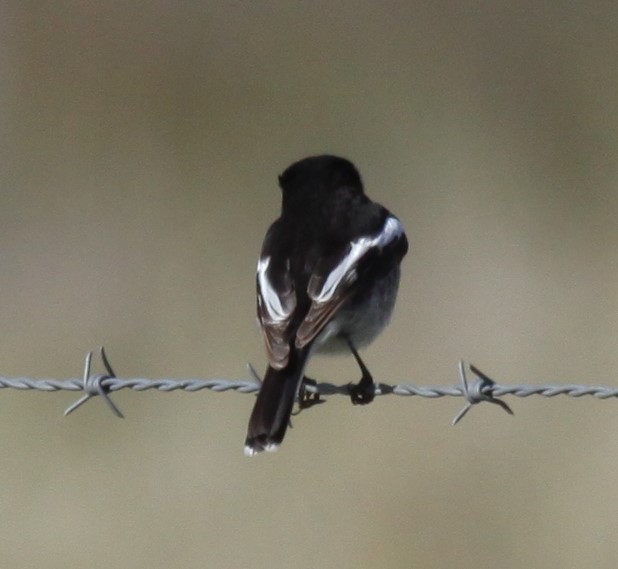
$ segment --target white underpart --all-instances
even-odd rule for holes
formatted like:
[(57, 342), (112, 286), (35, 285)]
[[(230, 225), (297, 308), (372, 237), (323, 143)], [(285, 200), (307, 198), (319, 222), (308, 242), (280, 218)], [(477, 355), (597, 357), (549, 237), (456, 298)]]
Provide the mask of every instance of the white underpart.
[(373, 248), (383, 249), (384, 247), (400, 237), (403, 233), (403, 227), (399, 220), (394, 217), (388, 217), (381, 232), (374, 237), (362, 237), (357, 239), (351, 243), (350, 251), (330, 273), (327, 278), (319, 294), (312, 299), (317, 302), (326, 302), (331, 299), (340, 283), (345, 279), (349, 282), (353, 282), (357, 277), (355, 266), (359, 259), (363, 257), (367, 252)]
[(260, 291), (261, 296), (265, 304), (264, 308), (271, 320), (275, 323), (282, 322), (288, 319), (291, 311), (284, 308), (282, 304), (279, 296), (271, 284), (266, 274), (270, 263), (270, 257), (260, 258), (257, 267), (257, 274)]

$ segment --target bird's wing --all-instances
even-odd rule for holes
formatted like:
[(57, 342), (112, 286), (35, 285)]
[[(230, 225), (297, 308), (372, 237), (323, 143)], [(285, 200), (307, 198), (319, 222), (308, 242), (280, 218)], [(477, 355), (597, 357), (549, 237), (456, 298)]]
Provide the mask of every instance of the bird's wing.
[(259, 260), (257, 268), (257, 310), (259, 322), (264, 335), (266, 349), (270, 365), (276, 369), (282, 369), (288, 364), (291, 334), (290, 325), (297, 303), (296, 296), (289, 270), (289, 261), (277, 271), (268, 271), (272, 264), (273, 256), (262, 256)]
[(315, 339), (355, 290), (355, 284), (365, 269), (364, 265), (375, 263), (377, 259), (387, 251), (391, 251), (404, 244), (403, 255), (408, 245), (401, 222), (395, 216), (388, 216), (378, 232), (356, 238), (337, 254), (322, 260), (316, 267), (309, 281), (307, 291), (312, 304), (296, 332), (295, 344), (299, 348), (306, 346)]

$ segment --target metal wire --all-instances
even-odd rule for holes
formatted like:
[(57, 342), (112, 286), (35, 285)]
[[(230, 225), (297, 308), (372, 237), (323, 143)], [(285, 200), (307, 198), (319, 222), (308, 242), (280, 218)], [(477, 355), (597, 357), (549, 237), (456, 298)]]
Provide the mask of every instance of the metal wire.
[[(217, 392), (232, 391), (243, 393), (256, 393), (261, 387), (261, 378), (249, 364), (252, 380), (204, 379), (169, 379), (117, 378), (102, 347), (100, 353), (106, 372), (105, 374), (90, 374), (92, 351), (87, 354), (82, 378), (65, 380), (18, 377), (12, 378), (0, 377), (0, 389), (37, 390), (46, 392), (65, 391), (80, 391), (85, 394), (65, 411), (66, 416), (95, 396), (102, 396), (116, 416), (123, 418), (123, 414), (108, 395), (125, 388), (137, 391), (155, 390), (166, 392), (181, 390), (191, 392), (207, 389)], [(514, 414), (509, 406), (499, 398), (508, 395), (522, 398), (532, 396), (554, 397), (561, 395), (577, 398), (588, 396), (603, 400), (618, 397), (618, 388), (569, 384), (524, 385), (520, 384), (506, 385), (497, 383), (471, 364), (468, 369), (476, 376), (472, 381), (468, 381), (465, 364), (460, 361), (459, 368), (461, 386), (423, 387), (405, 383), (392, 385), (383, 383), (375, 384), (375, 396), (389, 395), (412, 396), (427, 398), (464, 397), (468, 403), (455, 417), (453, 424), (461, 420), (474, 405), (483, 402), (496, 404), (509, 413)], [(350, 396), (350, 386), (322, 382), (315, 385), (306, 385), (307, 393), (317, 393), (321, 396), (340, 395)]]

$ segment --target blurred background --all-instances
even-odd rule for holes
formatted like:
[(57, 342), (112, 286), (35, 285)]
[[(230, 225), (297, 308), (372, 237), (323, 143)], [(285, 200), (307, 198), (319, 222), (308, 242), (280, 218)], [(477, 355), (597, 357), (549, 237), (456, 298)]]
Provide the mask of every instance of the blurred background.
[[(364, 356), (377, 380), (432, 385), (456, 385), (458, 359), (469, 360), (500, 382), (616, 384), (618, 380), (618, 163), (618, 8), (615, 2), (310, 2), (62, 2), (6, 0), (0, 4), (0, 375), (67, 379), (81, 376), (84, 353), (104, 344), (119, 377), (248, 377), (246, 361), (264, 370), (263, 345), (255, 323), (254, 270), (264, 231), (279, 212), (278, 174), (294, 160), (324, 151), (352, 158), (362, 173), (368, 193), (402, 218), (410, 240), (394, 322)], [(280, 453), (248, 459), (241, 452), (253, 397), (236, 393), (120, 392), (113, 397), (128, 418), (117, 420), (102, 401), (94, 400), (66, 419), (61, 414), (78, 394), (2, 391), (1, 398), (0, 566), (15, 569), (38, 567), (217, 568), (585, 567), (614, 568), (618, 559), (617, 525), (618, 405), (614, 400), (509, 398), (514, 418), (491, 405), (477, 406), (456, 429), (449, 425), (463, 400), (385, 397), (362, 409), (340, 396), (297, 417)], [(315, 359), (309, 372), (322, 379), (344, 384), (359, 377), (352, 357)]]

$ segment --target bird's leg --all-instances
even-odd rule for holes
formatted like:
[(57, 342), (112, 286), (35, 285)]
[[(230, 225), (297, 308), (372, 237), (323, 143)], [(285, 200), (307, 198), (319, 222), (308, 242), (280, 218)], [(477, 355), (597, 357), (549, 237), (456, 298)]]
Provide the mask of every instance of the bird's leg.
[(356, 349), (350, 339), (346, 340), (355, 359), (361, 370), (362, 374), (360, 381), (356, 384), (350, 384), (349, 389), (351, 400), (354, 405), (364, 405), (372, 402), (375, 395), (375, 385), (371, 374), (359, 355)]
[(291, 415), (297, 415), (302, 411), (311, 407), (317, 404), (325, 403), (325, 400), (321, 399), (318, 391), (313, 392), (309, 392), (305, 389), (307, 385), (313, 386), (317, 386), (317, 381), (308, 377), (304, 376), (301, 382), (298, 395), (298, 410)]

